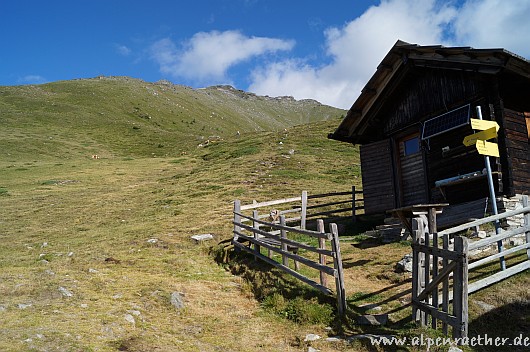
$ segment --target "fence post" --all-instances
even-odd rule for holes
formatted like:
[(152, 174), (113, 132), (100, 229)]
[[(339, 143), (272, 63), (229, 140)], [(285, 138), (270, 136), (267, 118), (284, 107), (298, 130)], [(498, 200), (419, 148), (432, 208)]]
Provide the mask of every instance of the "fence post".
[[(287, 267), (289, 266), (288, 261), (288, 257), (283, 253), (282, 254), (282, 264)], [(283, 229), (281, 229), (280, 232), (280, 236), (282, 239), (286, 239), (287, 237), (287, 231)], [(283, 242), (281, 242), (281, 246), (282, 252), (283, 252), (287, 252), (288, 248), (287, 244)], [(281, 226), (285, 226), (285, 215), (281, 215), (280, 218), (280, 224)]]
[(352, 222), (355, 223), (356, 221), (356, 190), (355, 186), (352, 186)]
[[(526, 212), (525, 214), (524, 212), (524, 225), (529, 227), (530, 223), (530, 212)], [(523, 207), (528, 207), (529, 205), (529, 199), (527, 195), (523, 195), (522, 198), (522, 203)], [(530, 243), (530, 230), (525, 233), (526, 243)], [(527, 257), (529, 261), (530, 259), (530, 248), (528, 248), (527, 251)]]
[(337, 274), (335, 278), (337, 295), (338, 311), (339, 316), (342, 320), (345, 316), (346, 308), (346, 302), (344, 284), (344, 280), (342, 262), (340, 248), (337, 225), (331, 222), (330, 227), (332, 235), (332, 250), (335, 254), (334, 259), (334, 266), (337, 271)]
[[(241, 222), (241, 216), (239, 215), (241, 212), (241, 205), (240, 200), (235, 199), (234, 204), (234, 226), (233, 241), (236, 242), (238, 241), (238, 234), (241, 230), (240, 226), (238, 224), (242, 223)], [(240, 251), (240, 250), (236, 245), (234, 248), (236, 252)]]
[[(432, 247), (436, 250), (438, 247), (437, 224), (436, 213), (436, 208), (430, 207), (428, 213), (428, 231), (430, 237), (432, 234)], [(438, 276), (438, 257), (434, 255), (432, 257), (432, 277), (435, 278)], [(432, 293), (432, 305), (438, 310), (438, 296), (439, 288), (436, 284)], [(435, 316), (433, 314), (432, 319), (432, 328), (435, 329), (437, 328), (437, 321)]]
[[(254, 245), (254, 249), (258, 254), (261, 253), (261, 249), (260, 247), (256, 242)], [(257, 210), (253, 210), (253, 219), (256, 220), (258, 219), (258, 212)], [(253, 221), (253, 228), (255, 229), (259, 229), (260, 224), (256, 221)], [(254, 232), (254, 237), (257, 241), (259, 239), (259, 235), (255, 230)], [(255, 260), (258, 260), (258, 256), (255, 255)]]
[(307, 209), (308, 195), (307, 191), (302, 191), (301, 202), (302, 202), (301, 207), (301, 229), (306, 229)]
[(468, 243), (467, 238), (460, 236), (454, 236), (454, 249), (460, 256), (453, 275), (453, 314), (457, 320), (457, 324), (453, 328), (453, 338), (458, 338), (467, 337), (468, 327), (468, 259), (467, 255), (468, 249)]
[(411, 223), (412, 229), (412, 234), (411, 232), (412, 240), (412, 250), (413, 248), (412, 257), (413, 255), (412, 262), (413, 263), (412, 270), (412, 317), (413, 321), (419, 321), (418, 312), (415, 303), (418, 295), (419, 281), (419, 254), (418, 250), (415, 246), (415, 244), (419, 243), (419, 226), (417, 218), (413, 218)]
[[(449, 302), (449, 275), (447, 275), (442, 284), (442, 311), (448, 314)], [(449, 247), (449, 234), (445, 234), (443, 237), (443, 249), (448, 251)], [(448, 325), (446, 322), (442, 322), (442, 330), (444, 335), (447, 336), (448, 334)], [(444, 257), (442, 263), (442, 270), (449, 264), (449, 260)]]
[[(322, 219), (318, 219), (317, 222), (317, 231), (321, 233), (325, 233), (324, 221)], [(327, 276), (324, 272), (320, 271), (320, 284), (327, 287)], [(319, 254), (319, 263), (322, 265), (326, 265), (326, 256), (323, 254)], [(319, 249), (325, 249), (325, 239), (323, 238), (319, 238)]]

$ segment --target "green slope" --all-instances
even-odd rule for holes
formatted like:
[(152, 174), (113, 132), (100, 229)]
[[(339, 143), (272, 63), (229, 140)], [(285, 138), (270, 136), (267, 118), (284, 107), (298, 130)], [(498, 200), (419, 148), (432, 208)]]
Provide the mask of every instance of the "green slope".
[(13, 160), (40, 158), (59, 158), (63, 159), (85, 157), (96, 154), (102, 157), (157, 156), (175, 155), (192, 148), (210, 139), (216, 140), (230, 138), (238, 134), (279, 130), (292, 126), (340, 117), (344, 111), (309, 100), (297, 101), (289, 97), (274, 98), (258, 96), (226, 86), (217, 86), (201, 89), (194, 89), (165, 82), (149, 83), (141, 80), (124, 77), (97, 77), (99, 78), (56, 82), (48, 84), (7, 87), (0, 87), (0, 144), (5, 156)]

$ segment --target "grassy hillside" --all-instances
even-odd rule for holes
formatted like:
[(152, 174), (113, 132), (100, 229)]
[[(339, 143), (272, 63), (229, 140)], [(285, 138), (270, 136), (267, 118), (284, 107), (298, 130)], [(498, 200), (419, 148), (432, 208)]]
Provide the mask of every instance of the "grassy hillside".
[[(195, 91), (186, 88), (120, 78), (56, 83), (50, 85), (0, 88), (2, 109), (0, 134), (3, 152), (0, 156), (0, 351), (307, 351), (310, 344), (322, 351), (375, 351), (379, 349), (360, 342), (347, 345), (342, 342), (303, 342), (308, 333), (324, 336), (338, 334), (330, 304), (305, 285), (245, 259), (238, 259), (225, 266), (216, 261), (220, 243), (231, 238), (232, 201), (238, 197), (244, 202), (268, 200), (299, 195), (302, 189), (314, 193), (349, 190), (352, 185), (361, 186), (358, 148), (325, 138), (339, 124), (339, 111), (316, 105), (310, 109), (337, 112), (335, 118), (286, 128), (303, 120), (303, 113), (287, 120), (279, 120), (279, 106), (294, 104), (282, 111), (296, 110), (297, 102), (256, 97), (219, 87)], [(350, 325), (348, 334), (364, 332), (410, 333), (412, 327), (401, 321), (410, 315), (410, 281), (406, 275), (392, 272), (395, 262), (411, 250), (408, 243), (379, 244), (361, 234), (341, 243), (348, 301), (352, 314), (366, 312), (362, 305), (375, 303), (391, 314), (392, 325), (379, 330)], [(498, 307), (486, 315), (471, 302), (472, 323), (470, 331), (491, 334), (492, 321), (499, 336), (510, 336), (509, 331), (527, 331), (528, 273), (479, 294), (480, 300)], [(157, 108), (147, 109), (165, 95), (188, 101), (207, 113), (214, 106), (233, 117), (204, 128), (219, 129), (219, 138), (201, 138), (199, 125), (211, 119), (191, 109), (176, 120), (167, 100)], [(213, 233), (215, 240), (198, 244), (189, 238), (194, 234)], [(182, 294), (184, 307), (178, 310), (170, 302), (174, 292)], [(253, 115), (263, 126), (253, 126), (246, 112), (259, 108)], [(295, 314), (314, 313), (320, 314), (313, 320)], [(90, 159), (91, 154), (99, 154), (101, 159)], [(237, 103), (225, 102), (227, 95)]]
[(189, 149), (211, 138), (220, 139), (228, 138), (240, 133), (281, 130), (287, 127), (339, 117), (345, 111), (326, 106), (311, 100), (296, 101), (290, 97), (276, 98), (262, 97), (236, 90), (228, 86), (219, 86), (196, 90), (166, 82), (150, 83), (126, 77), (100, 77), (98, 78), (58, 82), (47, 84), (10, 87), (0, 87), (0, 148), (15, 159), (32, 158), (75, 158), (95, 154), (106, 157), (151, 155), (170, 156)]

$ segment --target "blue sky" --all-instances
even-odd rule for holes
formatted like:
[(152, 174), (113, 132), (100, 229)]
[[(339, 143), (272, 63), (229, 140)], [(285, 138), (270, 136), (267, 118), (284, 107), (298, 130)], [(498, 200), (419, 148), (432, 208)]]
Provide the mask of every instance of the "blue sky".
[(503, 48), (530, 59), (530, 0), (383, 0), (192, 0), (188, 1), (152, 0), (0, 0), (0, 85), (36, 84), (102, 75), (125, 75), (152, 82), (163, 79), (197, 88), (217, 84), (227, 84), (262, 95), (291, 95), (298, 99), (312, 98), (333, 106), (349, 108), (383, 57), (398, 39), (423, 45), (470, 46), (477, 48)]

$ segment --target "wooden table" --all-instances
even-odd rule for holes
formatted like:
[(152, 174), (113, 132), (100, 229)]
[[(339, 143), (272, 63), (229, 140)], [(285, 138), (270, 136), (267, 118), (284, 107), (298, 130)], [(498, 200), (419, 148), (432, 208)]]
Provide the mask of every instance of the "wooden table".
[(436, 204), (422, 204), (412, 205), (390, 210), (387, 212), (398, 218), (409, 232), (412, 235), (412, 218), (422, 215), (424, 215), (427, 217), (429, 226), (429, 232), (433, 233), (437, 231), (436, 226), (436, 214), (442, 214), (443, 208), (449, 205), (448, 203), (440, 203)]

